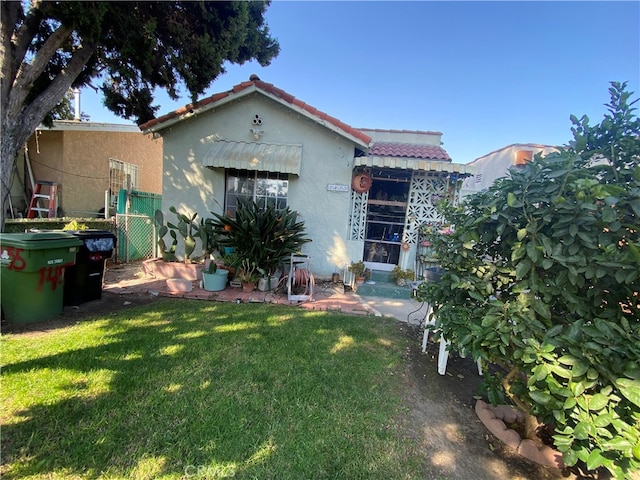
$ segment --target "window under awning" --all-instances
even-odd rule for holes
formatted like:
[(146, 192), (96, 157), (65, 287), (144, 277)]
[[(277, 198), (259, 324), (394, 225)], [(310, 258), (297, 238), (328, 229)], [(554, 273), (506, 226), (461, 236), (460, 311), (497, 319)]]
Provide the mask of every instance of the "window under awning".
[(302, 144), (273, 144), (249, 142), (220, 141), (214, 143), (204, 157), (202, 162), (205, 167), (213, 167), (286, 173), (300, 175)]
[(456, 173), (464, 175), (469, 175), (474, 173), (474, 167), (463, 164), (458, 164), (447, 161), (443, 161), (422, 159), (398, 157), (368, 156), (363, 156), (354, 158), (354, 166), (360, 166), (390, 168), (409, 170), (415, 170), (431, 172), (441, 172)]

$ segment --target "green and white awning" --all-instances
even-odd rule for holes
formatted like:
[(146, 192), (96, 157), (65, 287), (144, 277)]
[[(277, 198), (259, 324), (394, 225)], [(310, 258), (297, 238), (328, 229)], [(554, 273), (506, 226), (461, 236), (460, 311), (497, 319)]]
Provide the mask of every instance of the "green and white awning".
[(254, 170), (300, 175), (300, 170), (302, 155), (302, 144), (275, 144), (248, 142), (221, 141), (215, 142), (204, 157), (202, 162), (204, 166), (231, 169)]
[(435, 172), (456, 173), (462, 175), (469, 175), (475, 172), (474, 167), (468, 165), (455, 163), (444, 161), (410, 158), (386, 156), (363, 156), (354, 158), (354, 165), (359, 166), (389, 168), (408, 170), (415, 170), (431, 172)]

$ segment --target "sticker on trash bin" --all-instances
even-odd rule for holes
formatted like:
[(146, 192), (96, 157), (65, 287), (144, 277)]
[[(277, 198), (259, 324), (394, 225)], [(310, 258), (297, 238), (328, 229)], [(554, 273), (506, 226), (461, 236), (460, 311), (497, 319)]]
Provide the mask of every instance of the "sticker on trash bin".
[(57, 259), (52, 259), (47, 261), (47, 264), (50, 265), (55, 265), (63, 263), (63, 259), (61, 258)]
[(111, 237), (104, 237), (102, 238), (97, 238), (85, 239), (85, 245), (90, 252), (108, 252), (114, 249), (114, 239)]

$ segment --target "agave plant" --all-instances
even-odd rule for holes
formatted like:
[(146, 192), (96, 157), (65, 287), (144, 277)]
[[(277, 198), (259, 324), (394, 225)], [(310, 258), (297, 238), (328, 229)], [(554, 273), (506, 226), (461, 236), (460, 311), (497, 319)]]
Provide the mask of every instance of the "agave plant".
[(291, 254), (299, 253), (303, 244), (311, 241), (304, 233), (305, 228), (304, 223), (297, 220), (297, 212), (289, 209), (278, 210), (272, 205), (262, 208), (252, 200), (243, 200), (239, 202), (235, 219), (228, 215), (223, 215), (212, 212), (215, 217), (212, 222), (220, 246), (233, 247), (239, 258), (255, 266), (267, 275), (271, 275)]

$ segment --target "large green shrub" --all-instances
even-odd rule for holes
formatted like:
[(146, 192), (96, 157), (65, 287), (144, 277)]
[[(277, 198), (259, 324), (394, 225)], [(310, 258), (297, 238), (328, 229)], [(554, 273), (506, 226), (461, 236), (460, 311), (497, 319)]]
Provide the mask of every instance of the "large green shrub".
[(264, 209), (252, 200), (241, 200), (238, 205), (236, 217), (232, 218), (228, 215), (221, 215), (212, 212), (215, 217), (212, 222), (220, 246), (233, 247), (239, 259), (262, 271), (267, 275), (271, 275), (292, 254), (299, 253), (303, 244), (312, 241), (305, 236), (305, 228), (304, 223), (298, 221), (296, 212), (289, 209), (277, 210), (270, 204)]
[(607, 114), (599, 125), (589, 126), (589, 119), (572, 117), (574, 141), (567, 147), (515, 169), (484, 192), (471, 196), (458, 207), (442, 207), (443, 219), (455, 227), (448, 235), (436, 234), (432, 239), (437, 257), (446, 272), (439, 283), (422, 284), (419, 294), (433, 304), (438, 328), (458, 351), (472, 352), (475, 358), (503, 366), (505, 373), (502, 383), (507, 395), (530, 415), (529, 434), (536, 418), (555, 427), (554, 445), (564, 454), (564, 463), (592, 470), (603, 465), (619, 479), (640, 467), (640, 125), (625, 84), (612, 83)]

